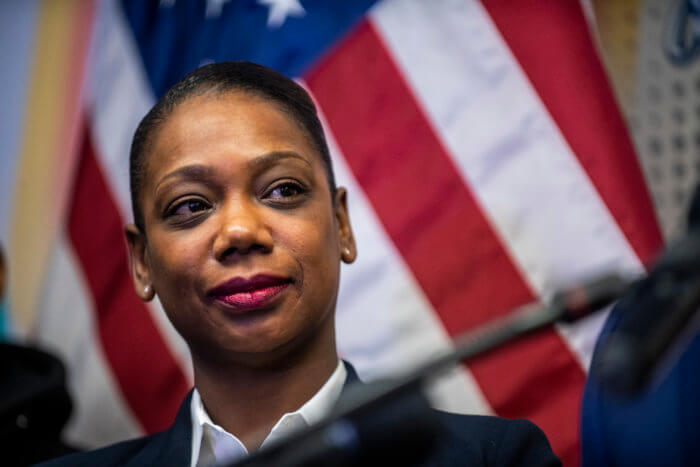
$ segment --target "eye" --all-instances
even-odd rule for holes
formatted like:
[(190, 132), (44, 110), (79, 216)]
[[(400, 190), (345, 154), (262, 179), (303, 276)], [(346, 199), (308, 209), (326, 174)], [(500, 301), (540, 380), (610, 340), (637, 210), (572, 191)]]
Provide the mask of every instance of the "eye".
[(291, 181), (285, 181), (274, 185), (266, 192), (264, 198), (275, 202), (290, 203), (297, 200), (301, 196), (309, 192), (299, 183)]
[(172, 204), (166, 211), (165, 216), (167, 218), (171, 218), (177, 221), (185, 221), (197, 216), (197, 215), (210, 209), (211, 209), (211, 205), (203, 199), (197, 198), (189, 198)]

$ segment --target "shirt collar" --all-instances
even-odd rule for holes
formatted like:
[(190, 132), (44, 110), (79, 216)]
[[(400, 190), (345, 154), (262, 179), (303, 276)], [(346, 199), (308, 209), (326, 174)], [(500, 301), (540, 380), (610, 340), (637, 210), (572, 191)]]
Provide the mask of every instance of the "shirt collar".
[[(202, 402), (200, 394), (195, 387), (193, 391), (190, 409), (192, 424), (192, 436), (191, 467), (196, 467), (218, 463), (229, 462), (248, 454), (246, 448), (238, 438), (213, 422)], [(340, 360), (336, 368), (330, 377), (317, 393), (296, 411), (284, 414), (274, 426), (261, 445), (263, 447), (270, 442), (283, 438), (294, 432), (304, 428), (319, 421), (328, 414), (339, 398), (347, 377), (347, 370)]]

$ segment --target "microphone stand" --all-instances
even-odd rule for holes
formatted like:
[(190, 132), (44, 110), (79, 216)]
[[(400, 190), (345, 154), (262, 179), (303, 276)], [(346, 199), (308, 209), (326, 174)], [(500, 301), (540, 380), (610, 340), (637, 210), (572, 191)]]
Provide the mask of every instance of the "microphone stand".
[(484, 326), (457, 339), (455, 349), (422, 366), (409, 374), (387, 381), (350, 387), (339, 403), (337, 409), (322, 421), (279, 442), (269, 446), (232, 465), (238, 467), (271, 467), (377, 465), (409, 465), (417, 463), (428, 453), (438, 438), (440, 426), (421, 389), (425, 382), (462, 361), (484, 354), (504, 344), (560, 322), (571, 322), (586, 316), (619, 298), (632, 282), (614, 274), (554, 296), (548, 305), (533, 304), (525, 306), (506, 316)]

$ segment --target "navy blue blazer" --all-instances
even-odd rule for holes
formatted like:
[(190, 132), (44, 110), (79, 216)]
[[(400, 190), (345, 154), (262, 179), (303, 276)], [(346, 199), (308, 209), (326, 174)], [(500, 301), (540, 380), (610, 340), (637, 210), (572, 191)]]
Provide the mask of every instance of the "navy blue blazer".
[[(560, 462), (554, 454), (543, 432), (531, 422), (524, 420), (508, 420), (496, 417), (452, 414), (438, 411), (438, 417), (444, 426), (444, 430), (430, 458), (421, 465), (425, 467), (452, 466), (521, 466), (525, 467), (546, 466), (561, 466)], [(190, 407), (191, 391), (181, 405), (173, 425), (163, 432), (113, 445), (93, 451), (58, 458), (38, 465), (42, 467), (125, 466), (190, 466), (192, 437)], [(347, 362), (348, 376), (345, 387), (359, 381), (356, 372)]]

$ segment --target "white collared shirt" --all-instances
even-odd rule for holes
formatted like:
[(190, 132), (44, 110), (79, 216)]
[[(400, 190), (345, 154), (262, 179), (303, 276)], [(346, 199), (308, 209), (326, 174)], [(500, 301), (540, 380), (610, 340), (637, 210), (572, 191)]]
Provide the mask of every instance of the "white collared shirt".
[[(191, 406), (192, 434), (191, 467), (202, 467), (231, 462), (248, 455), (248, 451), (239, 439), (212, 421), (203, 404), (199, 393), (195, 387), (192, 395)], [(338, 400), (347, 376), (347, 372), (343, 363), (339, 361), (338, 365), (333, 373), (327, 381), (312, 398), (296, 411), (284, 414), (271, 430), (263, 442), (261, 448), (319, 421), (328, 413)]]

